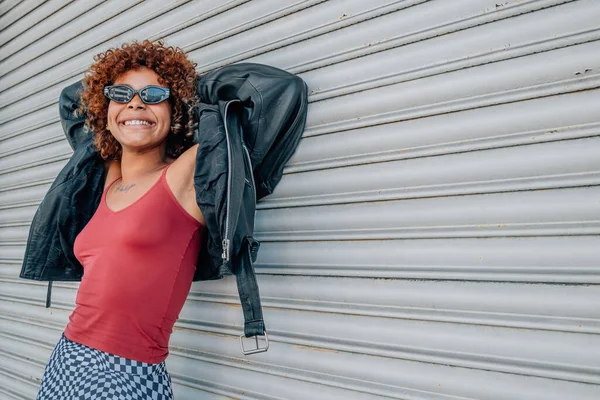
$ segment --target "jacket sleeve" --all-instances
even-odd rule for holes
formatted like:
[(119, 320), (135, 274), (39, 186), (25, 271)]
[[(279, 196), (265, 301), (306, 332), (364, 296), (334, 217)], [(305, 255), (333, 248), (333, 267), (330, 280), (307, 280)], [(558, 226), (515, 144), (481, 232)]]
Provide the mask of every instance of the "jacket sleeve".
[(258, 199), (270, 194), (282, 176), (284, 166), (295, 150), (305, 126), (307, 110), (307, 86), (303, 80), (297, 76), (277, 68), (265, 65), (250, 63), (241, 63), (220, 68), (201, 77), (199, 81), (198, 90), (201, 102), (212, 104), (237, 99), (241, 101), (243, 105), (241, 120), (244, 143), (248, 149), (253, 167)]
[(78, 111), (80, 104), (80, 96), (83, 89), (82, 81), (79, 81), (64, 88), (61, 93), (59, 100), (59, 111), (62, 128), (72, 149), (76, 150), (84, 141), (90, 137), (90, 133), (85, 126), (86, 114)]

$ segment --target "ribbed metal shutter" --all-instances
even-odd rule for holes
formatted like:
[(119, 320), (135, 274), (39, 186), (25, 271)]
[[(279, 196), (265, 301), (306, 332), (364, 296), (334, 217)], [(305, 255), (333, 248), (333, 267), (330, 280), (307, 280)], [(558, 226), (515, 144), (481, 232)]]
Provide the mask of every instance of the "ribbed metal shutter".
[(312, 89), (306, 133), (276, 192), (258, 204), (257, 238), (263, 242), (257, 265), (271, 347), (267, 353), (245, 358), (239, 351), (242, 316), (233, 279), (195, 283), (171, 340), (171, 354), (167, 361), (177, 399), (411, 399), (561, 400), (600, 399), (600, 2), (592, 0), (316, 1), (215, 1), (113, 0), (105, 1), (29, 1), (0, 3), (0, 398), (32, 399), (37, 391), (43, 369), (73, 307), (78, 284), (55, 283), (52, 308), (44, 309), (46, 284), (17, 279), (30, 221), (48, 186), (72, 153), (58, 124), (57, 97), (63, 86), (80, 79), (93, 55), (126, 41), (164, 38), (168, 44), (184, 48), (198, 64), (199, 73), (240, 60), (266, 63), (300, 74)]

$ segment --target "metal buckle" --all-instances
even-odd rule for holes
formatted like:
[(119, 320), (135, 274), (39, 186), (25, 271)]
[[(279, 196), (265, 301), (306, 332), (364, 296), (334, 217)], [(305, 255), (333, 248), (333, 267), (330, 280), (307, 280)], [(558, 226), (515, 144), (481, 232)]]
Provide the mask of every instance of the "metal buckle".
[(257, 335), (255, 336), (256, 348), (255, 348), (251, 350), (246, 350), (244, 347), (243, 341), (244, 335), (240, 335), (240, 342), (242, 353), (245, 355), (250, 355), (265, 352), (268, 350), (269, 346), (268, 336), (266, 331), (264, 331), (265, 343), (265, 347), (260, 347), (259, 344), (258, 337), (263, 335)]

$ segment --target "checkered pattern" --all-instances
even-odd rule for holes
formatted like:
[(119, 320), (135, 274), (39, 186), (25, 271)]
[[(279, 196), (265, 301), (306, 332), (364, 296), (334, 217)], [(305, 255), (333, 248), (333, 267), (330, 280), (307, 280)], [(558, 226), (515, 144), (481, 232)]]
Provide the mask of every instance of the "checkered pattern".
[(35, 400), (98, 400), (102, 399), (119, 400), (172, 400), (171, 378), (166, 370), (165, 362), (151, 364), (128, 359), (97, 350), (69, 340), (63, 335), (54, 349), (43, 375), (40, 390)]

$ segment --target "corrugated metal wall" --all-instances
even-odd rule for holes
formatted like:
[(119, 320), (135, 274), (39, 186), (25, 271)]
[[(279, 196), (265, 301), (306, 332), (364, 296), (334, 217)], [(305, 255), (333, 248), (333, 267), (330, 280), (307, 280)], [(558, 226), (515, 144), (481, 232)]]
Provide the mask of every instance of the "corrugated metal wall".
[(72, 153), (58, 124), (57, 99), (62, 87), (81, 78), (93, 55), (125, 41), (164, 38), (168, 44), (183, 47), (198, 64), (200, 73), (241, 60), (271, 64), (301, 75), (312, 89), (306, 133), (276, 192), (258, 205), (257, 236), (263, 243), (257, 267), (272, 348), (265, 354), (242, 358), (236, 336), (241, 332), (242, 316), (233, 280), (195, 283), (171, 339), (172, 352), (167, 361), (177, 399), (423, 399), (559, 400), (600, 399), (600, 1), (480, 0), (216, 1), (115, 0), (103, 1), (30, 1), (0, 3), (0, 398), (33, 399), (44, 367), (73, 307), (78, 284), (55, 283), (52, 308), (44, 309), (46, 284), (17, 279), (31, 217), (50, 184)]

